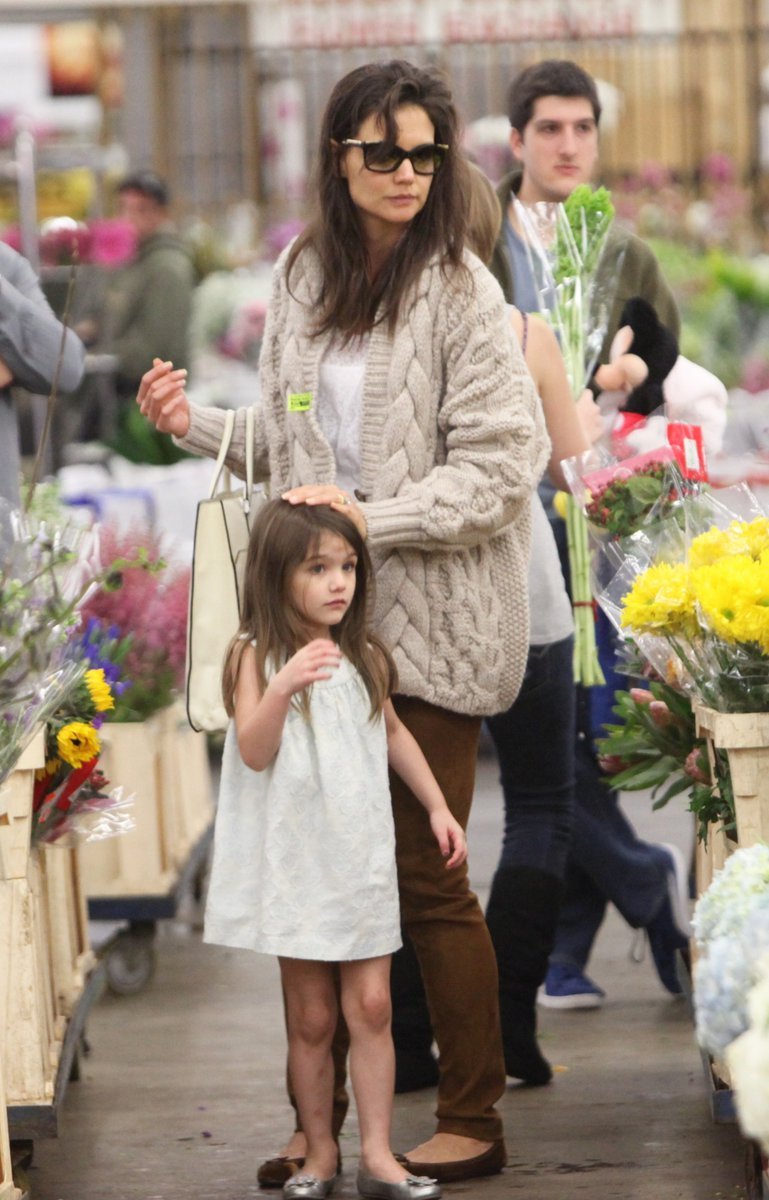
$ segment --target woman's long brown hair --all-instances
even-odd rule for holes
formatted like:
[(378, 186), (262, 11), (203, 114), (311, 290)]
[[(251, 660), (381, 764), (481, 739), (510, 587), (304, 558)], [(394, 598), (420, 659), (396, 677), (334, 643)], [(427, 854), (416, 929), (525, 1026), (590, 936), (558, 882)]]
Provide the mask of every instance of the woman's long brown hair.
[[(459, 145), (459, 123), (449, 89), (439, 73), (398, 59), (385, 63), (369, 63), (350, 72), (335, 85), (324, 113), (316, 162), (315, 210), (310, 222), (288, 254), (288, 277), (302, 251), (311, 245), (320, 257), (323, 285), (317, 301), (316, 335), (336, 330), (347, 340), (367, 332), (382, 320), (393, 330), (404, 296), (431, 258), (437, 255), (443, 268), (462, 268), (466, 221), (464, 196), (467, 166)], [(339, 167), (345, 138), (356, 138), (361, 125), (373, 113), (381, 120), (384, 141), (394, 145), (397, 140), (397, 112), (404, 104), (422, 107), (434, 126), (436, 143), (449, 145), (445, 160), (433, 178), (425, 205), (407, 227), (383, 268), (372, 280), (359, 216)]]
[[(334, 533), (348, 542), (357, 557), (355, 593), (343, 620), (329, 632), (360, 674), (370, 699), (372, 719), (380, 714), (385, 700), (397, 687), (397, 673), (388, 649), (366, 626), (373, 599), (373, 573), (369, 554), (360, 533), (351, 521), (328, 506), (294, 505), (276, 498), (262, 506), (252, 529), (244, 574), (243, 607), (238, 633), (228, 647), (223, 670), (222, 689), (226, 712), (233, 717), (235, 692), (241, 668), (243, 648), (251, 641), (255, 642), (257, 681), (263, 694), (271, 674), (308, 641), (307, 627), (291, 599), (290, 586), (293, 572), (318, 546), (322, 532)], [(309, 695), (306, 689), (297, 700), (297, 706), (309, 716)]]

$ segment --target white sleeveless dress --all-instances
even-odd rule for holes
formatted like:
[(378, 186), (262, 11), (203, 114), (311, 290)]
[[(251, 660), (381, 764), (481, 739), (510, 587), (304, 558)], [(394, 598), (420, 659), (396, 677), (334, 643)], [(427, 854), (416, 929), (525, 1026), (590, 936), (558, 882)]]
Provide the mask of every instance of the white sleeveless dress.
[(204, 941), (288, 957), (329, 961), (362, 959), (391, 953), (401, 945), (393, 826), (384, 719), (369, 720), (369, 699), (360, 676), (345, 657), (330, 679), (312, 685), (309, 721), (292, 707), (286, 720), (278, 754), (267, 769), (256, 773), (244, 765), (238, 750), (234, 722), (230, 723), (224, 747)]

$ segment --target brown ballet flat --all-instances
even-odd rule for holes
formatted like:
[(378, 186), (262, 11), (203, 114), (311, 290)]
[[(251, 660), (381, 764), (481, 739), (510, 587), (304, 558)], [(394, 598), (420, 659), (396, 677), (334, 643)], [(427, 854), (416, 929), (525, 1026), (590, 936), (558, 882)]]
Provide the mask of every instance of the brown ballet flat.
[(261, 1163), (257, 1170), (257, 1183), (260, 1188), (280, 1188), (304, 1167), (305, 1157), (276, 1156)]
[(451, 1183), (500, 1173), (507, 1164), (507, 1156), (504, 1141), (500, 1140), (495, 1142), (485, 1152), (467, 1159), (443, 1162), (418, 1162), (402, 1155), (396, 1155), (397, 1160), (413, 1174), (429, 1176), (441, 1183)]
[[(257, 1182), (259, 1187), (264, 1189), (275, 1188), (280, 1188), (304, 1167), (306, 1159), (302, 1156), (276, 1156), (261, 1163), (257, 1170)], [(337, 1174), (341, 1174), (342, 1166), (342, 1160), (341, 1151), (338, 1151)]]

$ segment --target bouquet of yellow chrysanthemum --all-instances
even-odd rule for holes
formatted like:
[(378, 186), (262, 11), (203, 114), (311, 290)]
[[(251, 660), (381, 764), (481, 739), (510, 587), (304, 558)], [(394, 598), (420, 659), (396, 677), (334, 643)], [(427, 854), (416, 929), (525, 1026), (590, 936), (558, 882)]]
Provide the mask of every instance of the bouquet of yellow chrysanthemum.
[[(680, 717), (686, 704), (699, 703), (725, 713), (769, 712), (769, 517), (762, 513), (748, 488), (729, 489), (726, 498), (710, 493), (683, 500), (683, 525), (672, 519), (642, 530), (628, 544), (625, 559), (609, 585), (601, 593), (598, 600), (621, 634), (631, 639), (643, 659), (660, 679), (666, 699), (680, 695), (682, 704), (666, 705)], [(621, 721), (609, 727), (600, 747), (621, 786), (653, 786), (663, 790), (658, 804), (685, 790), (698, 821), (698, 836), (706, 840), (710, 824), (720, 821), (729, 834), (735, 826), (729, 762), (726, 752), (714, 746), (712, 763), (708, 764), (700, 746), (681, 763), (678, 743), (670, 740), (670, 719), (659, 704), (635, 705), (618, 694), (615, 712)], [(652, 700), (660, 700), (651, 684)]]
[(636, 639), (651, 635), (668, 643), (686, 687), (703, 703), (722, 712), (769, 711), (769, 518), (762, 516), (750, 521), (734, 520), (724, 529), (714, 527), (692, 539), (683, 562), (651, 564), (635, 578), (622, 601), (621, 626)]

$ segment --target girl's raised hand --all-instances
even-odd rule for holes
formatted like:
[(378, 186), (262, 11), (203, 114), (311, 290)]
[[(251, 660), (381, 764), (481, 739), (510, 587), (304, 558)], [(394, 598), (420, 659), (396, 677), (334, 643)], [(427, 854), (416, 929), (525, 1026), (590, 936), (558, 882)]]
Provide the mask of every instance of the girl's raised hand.
[(446, 860), (446, 868), (452, 868), (460, 865), (467, 859), (467, 845), (465, 833), (458, 821), (453, 816), (446, 805), (430, 813), (430, 822), (432, 830), (438, 842), (441, 853)]
[(274, 690), (284, 695), (292, 695), (317, 681), (330, 678), (333, 671), (339, 664), (341, 657), (341, 649), (330, 639), (319, 638), (312, 641), (296, 652), (273, 678), (269, 686)]
[(178, 437), (185, 437), (189, 430), (189, 402), (184, 390), (187, 379), (187, 373), (185, 369), (173, 370), (173, 363), (155, 358), (151, 369), (143, 375), (137, 395), (137, 402), (143, 415), (149, 419), (160, 431)]

